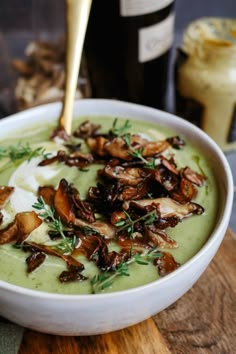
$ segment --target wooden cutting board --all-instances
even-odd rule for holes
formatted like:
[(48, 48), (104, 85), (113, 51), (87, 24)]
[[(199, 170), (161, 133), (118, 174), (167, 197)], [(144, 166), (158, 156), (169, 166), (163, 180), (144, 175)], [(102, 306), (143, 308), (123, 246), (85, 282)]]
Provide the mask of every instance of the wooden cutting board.
[(48, 335), (29, 330), (25, 332), (19, 354), (78, 354), (151, 354), (164, 354), (168, 353), (181, 354), (201, 354), (205, 353), (226, 354), (236, 354), (236, 236), (229, 229), (217, 254), (206, 271), (192, 289), (173, 305), (155, 316), (139, 324), (126, 329), (107, 334), (87, 337), (67, 337)]

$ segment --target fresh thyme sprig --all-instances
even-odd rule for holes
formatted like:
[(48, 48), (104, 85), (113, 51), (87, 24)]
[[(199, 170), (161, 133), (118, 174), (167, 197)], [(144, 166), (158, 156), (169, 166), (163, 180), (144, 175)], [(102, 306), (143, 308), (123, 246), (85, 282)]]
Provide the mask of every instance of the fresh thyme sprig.
[(115, 118), (113, 122), (112, 129), (111, 127), (110, 133), (113, 135), (118, 136), (122, 136), (126, 131), (132, 127), (132, 126), (129, 120), (126, 120), (123, 125), (122, 124), (119, 128), (118, 125), (118, 118)]
[(148, 160), (143, 157), (143, 153), (144, 149), (143, 148), (137, 149), (133, 148), (131, 144), (131, 136), (130, 134), (126, 134), (122, 137), (125, 142), (125, 143), (130, 150), (129, 154), (133, 157), (139, 159), (143, 162), (144, 162), (145, 167), (153, 169), (155, 169), (155, 160), (156, 159), (152, 158), (149, 160)]
[(26, 159), (29, 161), (33, 158), (40, 156), (46, 157), (45, 156), (45, 150), (43, 147), (39, 147), (34, 149), (32, 149), (29, 143), (24, 144), (24, 146), (21, 142), (16, 145), (11, 145), (7, 147), (0, 147), (0, 160), (4, 158), (8, 158), (13, 162), (14, 162), (20, 159)]
[(148, 225), (154, 222), (156, 218), (156, 211), (153, 211), (149, 212), (142, 216), (134, 220), (131, 217), (125, 210), (124, 213), (126, 215), (126, 219), (118, 222), (114, 225), (119, 229), (117, 229), (117, 233), (118, 233), (123, 230), (126, 230), (129, 236), (131, 237), (134, 232), (134, 225), (139, 222), (143, 220), (145, 224)]
[(34, 149), (33, 150), (29, 143), (22, 144), (20, 141), (17, 145), (11, 145), (7, 147), (0, 147), (0, 160), (4, 159), (8, 159), (8, 161), (0, 168), (0, 172), (8, 168), (19, 165), (19, 164), (25, 160), (30, 161), (34, 158), (39, 157), (47, 158), (51, 154), (46, 153), (45, 149), (43, 147), (39, 147)]
[(57, 248), (65, 253), (70, 253), (74, 250), (76, 241), (75, 238), (67, 238), (64, 233), (64, 228), (60, 218), (56, 218), (54, 214), (55, 214), (54, 209), (49, 206), (46, 204), (42, 196), (40, 196), (37, 202), (33, 204), (33, 208), (40, 211), (39, 216), (45, 221), (46, 221), (50, 229), (56, 232), (61, 235), (62, 239), (62, 243), (61, 241), (57, 246)]
[(131, 257), (128, 261), (120, 263), (115, 269), (113, 273), (109, 272), (104, 272), (94, 276), (91, 280), (92, 289), (93, 293), (98, 293), (112, 285), (116, 277), (121, 276), (130, 276), (128, 266), (133, 263), (136, 263), (140, 265), (147, 265), (155, 259), (161, 257), (161, 252), (157, 251), (156, 247), (152, 249), (145, 252), (141, 254), (137, 253), (133, 255), (133, 249), (131, 252)]

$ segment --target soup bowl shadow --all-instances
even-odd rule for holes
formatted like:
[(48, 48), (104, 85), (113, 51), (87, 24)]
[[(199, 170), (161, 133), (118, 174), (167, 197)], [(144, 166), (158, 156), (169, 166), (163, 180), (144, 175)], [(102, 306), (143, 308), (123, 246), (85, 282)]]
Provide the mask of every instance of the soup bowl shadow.
[[(173, 303), (189, 290), (202, 274), (216, 253), (224, 237), (230, 218), (233, 200), (233, 180), (229, 165), (223, 153), (210, 137), (187, 121), (168, 113), (144, 106), (119, 101), (86, 99), (74, 102), (74, 116), (110, 116), (144, 120), (168, 127), (187, 139), (201, 151), (213, 166), (219, 187), (219, 194), (218, 217), (213, 230), (209, 238), (202, 248), (192, 258), (179, 268), (170, 274), (158, 280), (145, 285), (127, 290), (103, 294), (81, 295), (67, 295), (42, 292), (21, 287), (0, 280), (0, 314), (10, 320), (22, 326), (46, 333), (62, 335), (89, 335), (100, 334), (121, 329), (140, 322), (163, 310)], [(57, 122), (61, 108), (61, 103), (54, 103), (33, 108), (6, 118), (0, 121), (0, 138), (6, 137), (14, 128), (21, 129), (33, 122), (42, 124), (50, 122)]]

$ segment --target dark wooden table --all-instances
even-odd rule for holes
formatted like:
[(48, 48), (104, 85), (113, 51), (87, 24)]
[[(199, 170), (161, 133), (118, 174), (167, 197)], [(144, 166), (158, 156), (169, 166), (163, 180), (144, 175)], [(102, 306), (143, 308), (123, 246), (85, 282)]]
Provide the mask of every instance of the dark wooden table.
[(103, 335), (79, 337), (67, 337), (44, 334), (29, 330), (25, 332), (19, 354), (88, 354), (143, 354), (162, 354), (166, 353), (183, 354), (236, 354), (236, 235), (229, 229), (217, 254), (206, 271), (192, 289), (173, 305), (152, 318), (139, 324), (126, 329)]

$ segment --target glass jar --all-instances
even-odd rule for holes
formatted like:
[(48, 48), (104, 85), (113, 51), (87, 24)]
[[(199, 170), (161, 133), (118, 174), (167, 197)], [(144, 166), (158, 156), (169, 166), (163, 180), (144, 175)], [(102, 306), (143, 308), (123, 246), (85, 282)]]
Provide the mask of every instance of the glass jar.
[(236, 21), (231, 19), (215, 18), (202, 18), (193, 22), (189, 25), (184, 33), (182, 45), (178, 52), (175, 68), (176, 111), (177, 114), (199, 126), (217, 142), (223, 150), (228, 151), (236, 148)]

